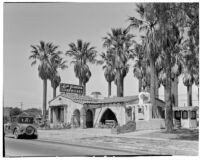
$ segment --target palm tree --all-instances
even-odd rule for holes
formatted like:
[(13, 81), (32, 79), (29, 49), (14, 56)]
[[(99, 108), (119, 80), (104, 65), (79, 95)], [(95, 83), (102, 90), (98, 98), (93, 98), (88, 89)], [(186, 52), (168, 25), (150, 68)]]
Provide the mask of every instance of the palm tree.
[(145, 91), (149, 92), (150, 84), (150, 72), (148, 72), (149, 70), (148, 62), (146, 61), (148, 61), (145, 54), (144, 49), (144, 44), (141, 45), (136, 43), (134, 49), (135, 59), (135, 63), (133, 67), (133, 73), (135, 77), (139, 80), (139, 89), (138, 91), (140, 92)]
[(190, 106), (192, 105), (192, 85), (194, 82), (196, 86), (197, 84), (198, 90), (199, 93), (199, 4), (197, 3), (185, 3), (187, 4), (182, 4), (180, 8), (184, 11), (183, 14), (186, 18), (185, 19), (185, 24), (184, 24), (188, 29), (187, 34), (188, 32), (188, 38), (184, 41), (183, 46), (182, 58), (183, 72), (183, 81), (185, 86), (187, 86), (187, 105)]
[(66, 61), (61, 58), (61, 56), (62, 52), (58, 51), (59, 52), (55, 52), (55, 54), (51, 57), (51, 61), (52, 71), (50, 77), (51, 85), (53, 89), (53, 98), (57, 97), (56, 96), (56, 90), (59, 85), (61, 81), (61, 78), (58, 72), (58, 69), (62, 69), (62, 70), (66, 68), (67, 68)]
[(57, 97), (56, 96), (56, 90), (59, 85), (61, 81), (61, 79), (59, 75), (58, 74), (54, 75), (51, 79), (51, 85), (53, 89), (53, 98)]
[(113, 54), (112, 54), (108, 51), (107, 50), (107, 54), (103, 53), (101, 55), (102, 58), (105, 63), (106, 63), (103, 67), (104, 71), (105, 69), (104, 74), (105, 78), (108, 83), (108, 97), (112, 96), (111, 95), (111, 84), (113, 80), (114, 82), (115, 76), (115, 71), (113, 63), (114, 62), (114, 58)]
[(128, 60), (133, 57), (132, 52), (133, 54), (133, 49), (131, 48), (132, 44), (136, 41), (133, 41), (133, 35), (128, 33), (128, 30), (120, 28), (116, 29), (111, 29), (111, 33), (107, 33), (107, 36), (103, 38), (103, 46), (112, 52), (114, 58), (113, 62), (116, 75), (115, 76), (115, 83), (117, 86), (117, 96), (119, 97), (123, 97), (123, 93), (124, 89), (123, 85), (124, 79), (127, 74), (129, 69)]
[(166, 128), (167, 132), (172, 132), (173, 128), (172, 105), (172, 101), (171, 96), (172, 98), (172, 93), (171, 89), (172, 85), (171, 83), (174, 78), (174, 77), (178, 76), (179, 72), (179, 68), (175, 57), (179, 55), (180, 53), (180, 45), (182, 38), (180, 34), (180, 31), (177, 25), (176, 21), (173, 20), (173, 17), (176, 16), (172, 11), (171, 13), (171, 7), (175, 4), (164, 3), (166, 4), (155, 4), (154, 8), (155, 8), (156, 15), (158, 15), (159, 23), (159, 34), (160, 34), (159, 38), (159, 42), (162, 49), (161, 51), (161, 55), (164, 59), (163, 64), (163, 70), (166, 75), (166, 79), (165, 83), (166, 87)]
[(157, 18), (156, 17), (153, 13), (153, 8), (149, 3), (148, 5), (138, 4), (137, 7), (137, 11), (142, 19), (141, 21), (140, 19), (133, 17), (129, 17), (130, 24), (128, 28), (134, 28), (138, 29), (139, 27), (139, 31), (145, 31), (146, 35), (143, 39), (144, 42), (145, 52), (147, 56), (148, 61), (149, 60), (151, 72), (150, 73), (150, 85), (151, 83), (150, 89), (150, 93), (151, 101), (153, 108), (153, 116), (154, 118), (158, 117), (158, 113), (155, 101), (156, 94), (156, 90), (155, 89), (157, 84), (155, 82), (156, 70), (155, 63), (158, 53), (158, 51), (159, 47), (157, 46), (156, 33)]
[(192, 86), (194, 82), (198, 87), (199, 76), (198, 71), (199, 67), (199, 63), (198, 59), (197, 59), (195, 54), (196, 54), (192, 49), (193, 44), (190, 41), (186, 40), (183, 44), (182, 60), (183, 72), (183, 82), (184, 84), (187, 88), (187, 104), (188, 106), (192, 106)]
[(89, 68), (88, 63), (92, 63), (93, 64), (97, 62), (96, 58), (96, 54), (97, 52), (95, 49), (95, 47), (90, 47), (90, 43), (86, 42), (84, 42), (81, 40), (77, 40), (77, 44), (73, 43), (70, 43), (69, 45), (70, 49), (66, 52), (66, 56), (67, 55), (73, 58), (73, 59), (71, 62), (71, 64), (74, 64), (74, 69), (75, 75), (79, 80), (79, 85), (83, 86), (84, 88), (84, 96), (86, 93), (86, 84), (89, 80), (91, 76), (91, 73)]
[(45, 120), (46, 118), (46, 107), (47, 89), (47, 79), (50, 79), (52, 72), (51, 57), (55, 54), (58, 47), (59, 46), (55, 46), (51, 43), (50, 42), (46, 43), (44, 41), (40, 41), (40, 44), (38, 45), (31, 45), (32, 51), (31, 50), (32, 55), (28, 58), (33, 60), (33, 62), (31, 64), (31, 66), (35, 65), (38, 61), (39, 62), (38, 69), (39, 76), (43, 81), (43, 116)]

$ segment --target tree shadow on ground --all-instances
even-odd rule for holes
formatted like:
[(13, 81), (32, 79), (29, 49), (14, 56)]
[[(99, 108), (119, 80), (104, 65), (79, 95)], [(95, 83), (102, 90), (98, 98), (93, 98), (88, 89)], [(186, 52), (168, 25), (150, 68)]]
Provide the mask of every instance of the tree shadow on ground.
[(162, 132), (168, 134), (172, 134), (176, 135), (176, 137), (168, 138), (170, 139), (181, 140), (185, 140), (198, 141), (199, 139), (199, 130), (197, 129), (174, 129), (172, 133)]

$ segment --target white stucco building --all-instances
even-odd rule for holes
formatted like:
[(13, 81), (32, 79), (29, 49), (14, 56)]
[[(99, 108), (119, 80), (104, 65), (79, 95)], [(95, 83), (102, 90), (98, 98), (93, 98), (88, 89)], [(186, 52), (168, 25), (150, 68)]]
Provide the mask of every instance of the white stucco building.
[[(150, 102), (150, 98), (148, 93), (141, 93), (135, 96), (117, 97), (106, 98), (102, 99), (93, 98), (89, 96), (83, 96), (75, 94), (63, 94), (65, 93), (59, 95), (53, 99), (49, 103), (49, 118), (52, 128), (58, 124), (62, 123), (66, 124), (70, 124), (74, 127), (88, 128), (97, 127), (101, 124), (104, 124), (106, 120), (114, 120), (120, 125), (125, 125), (128, 121), (132, 120), (136, 121), (137, 129), (146, 129), (159, 128), (163, 127), (164, 123), (164, 119), (160, 118), (161, 119), (152, 119), (152, 107)], [(156, 103), (160, 113), (161, 117), (164, 115), (164, 108), (163, 110), (165, 104), (162, 100), (156, 99)]]

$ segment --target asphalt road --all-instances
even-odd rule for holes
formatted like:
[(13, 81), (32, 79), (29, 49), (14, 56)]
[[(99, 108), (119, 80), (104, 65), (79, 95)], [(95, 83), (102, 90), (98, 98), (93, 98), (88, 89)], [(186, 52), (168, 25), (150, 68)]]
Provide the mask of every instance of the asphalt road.
[(43, 156), (47, 157), (66, 156), (105, 156), (105, 155), (110, 156), (114, 155), (118, 156), (133, 155), (137, 155), (136, 153), (121, 151), (114, 150), (110, 150), (98, 148), (84, 147), (73, 145), (63, 144), (50, 142), (46, 142), (38, 140), (26, 139), (15, 139), (10, 137), (6, 137), (5, 140), (5, 156), (8, 157), (37, 157), (35, 156), (43, 157)]

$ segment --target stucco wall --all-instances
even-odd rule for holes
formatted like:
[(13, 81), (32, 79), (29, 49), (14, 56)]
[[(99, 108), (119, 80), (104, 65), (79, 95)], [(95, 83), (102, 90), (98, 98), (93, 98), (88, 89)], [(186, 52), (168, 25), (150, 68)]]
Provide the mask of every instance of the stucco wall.
[[(76, 109), (78, 109), (81, 114), (81, 109), (83, 106), (82, 104), (76, 103), (69, 99), (59, 96), (60, 97), (58, 97), (48, 104), (51, 106), (53, 106), (53, 108), (57, 108), (57, 107), (62, 106), (64, 107), (64, 123), (71, 123), (71, 121), (73, 114)], [(56, 118), (57, 113), (56, 109), (55, 109), (53, 113), (54, 124), (55, 122), (56, 124), (55, 116)]]

